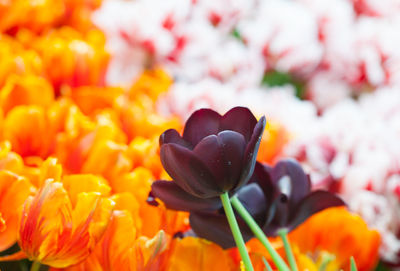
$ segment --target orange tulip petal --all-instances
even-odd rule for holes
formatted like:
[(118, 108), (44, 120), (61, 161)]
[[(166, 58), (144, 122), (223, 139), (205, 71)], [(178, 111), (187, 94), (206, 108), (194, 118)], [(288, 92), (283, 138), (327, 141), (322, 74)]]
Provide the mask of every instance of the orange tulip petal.
[(207, 269), (208, 271), (233, 270), (231, 260), (227, 252), (217, 245), (203, 239), (191, 237), (189, 237), (182, 239), (174, 239), (172, 250), (169, 260), (167, 270), (174, 271), (187, 271), (185, 270), (199, 271)]

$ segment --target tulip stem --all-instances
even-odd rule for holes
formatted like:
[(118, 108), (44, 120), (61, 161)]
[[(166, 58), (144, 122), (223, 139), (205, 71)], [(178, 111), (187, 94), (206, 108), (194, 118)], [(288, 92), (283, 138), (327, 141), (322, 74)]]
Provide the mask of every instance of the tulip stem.
[(230, 202), (229, 196), (227, 192), (224, 193), (220, 195), (220, 196), (223, 207), (234, 238), (235, 242), (237, 246), (246, 270), (249, 271), (254, 271), (252, 264), (241, 233)]
[(245, 208), (237, 197), (238, 196), (232, 196), (231, 201), (232, 205), (241, 216), (250, 228), (254, 234), (264, 246), (267, 250), (276, 266), (280, 271), (291, 271), (285, 262), (272, 246), (268, 239), (265, 235), (262, 230)]
[(298, 269), (293, 252), (291, 248), (289, 240), (287, 236), (288, 231), (285, 229), (281, 229), (283, 230), (279, 230), (278, 233), (282, 240), (284, 245), (285, 252), (289, 262), (292, 271), (298, 271)]
[(41, 263), (37, 261), (34, 261), (31, 266), (30, 271), (39, 271), (40, 269)]

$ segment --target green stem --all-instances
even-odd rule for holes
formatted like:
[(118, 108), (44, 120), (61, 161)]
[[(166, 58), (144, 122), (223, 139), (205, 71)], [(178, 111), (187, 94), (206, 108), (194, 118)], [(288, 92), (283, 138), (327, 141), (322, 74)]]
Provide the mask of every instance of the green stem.
[(272, 246), (260, 227), (258, 225), (253, 218), (248, 212), (237, 197), (235, 196), (231, 198), (231, 202), (233, 206), (241, 216), (250, 228), (254, 234), (264, 246), (267, 250), (275, 264), (279, 271), (291, 271), (285, 262)]
[(230, 202), (228, 193), (226, 192), (220, 195), (221, 201), (223, 205), (227, 219), (231, 229), (235, 242), (237, 246), (243, 262), (246, 270), (249, 271), (254, 271), (250, 258), (248, 253), (241, 233), (236, 219)]
[(40, 269), (41, 263), (37, 261), (34, 261), (31, 266), (30, 271), (39, 271)]
[(326, 252), (323, 252), (322, 257), (321, 263), (319, 267), (318, 271), (326, 271), (327, 268), (330, 263), (331, 262), (333, 261), (335, 257), (332, 255)]
[(298, 271), (297, 265), (291, 248), (287, 235), (288, 231), (285, 229), (281, 230), (278, 233), (282, 240), (284, 245), (285, 252), (289, 262), (292, 271)]
[(357, 267), (353, 256), (350, 258), (351, 269), (349, 270), (353, 271), (357, 271)]
[(267, 260), (263, 257), (262, 259), (265, 266), (265, 270), (269, 271), (273, 271), (272, 267), (270, 265)]

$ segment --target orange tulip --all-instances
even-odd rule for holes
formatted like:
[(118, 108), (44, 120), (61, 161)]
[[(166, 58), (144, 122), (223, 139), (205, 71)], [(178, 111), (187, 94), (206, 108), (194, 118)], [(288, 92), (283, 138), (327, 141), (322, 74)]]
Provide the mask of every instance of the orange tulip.
[(27, 27), (35, 31), (41, 31), (58, 22), (64, 14), (66, 8), (63, 0), (46, 0), (33, 3), (31, 1), (23, 0), (16, 0), (12, 1), (3, 1), (0, 5), (0, 16), (2, 19), (0, 23), (0, 32), (11, 31), (20, 28)]
[(22, 158), (16, 153), (11, 151), (11, 145), (9, 141), (3, 141), (1, 142), (0, 143), (0, 170), (8, 170), (13, 172), (18, 173), (22, 170), (24, 166)]
[(289, 134), (282, 126), (275, 122), (268, 122), (260, 144), (260, 146), (257, 157), (258, 161), (264, 162), (269, 164), (273, 164), (278, 155), (281, 153), (284, 147), (289, 140)]
[(36, 190), (34, 186), (25, 178), (6, 170), (0, 170), (0, 251), (3, 251), (13, 245), (17, 240), (18, 225), (19, 219), (19, 214), (22, 210), (25, 199), (29, 196), (34, 194)]
[(84, 86), (72, 89), (64, 96), (69, 96), (85, 115), (93, 115), (100, 112), (103, 109), (110, 108), (114, 107), (118, 100), (123, 98), (122, 96), (124, 92), (123, 88), (113, 87), (105, 87)]
[[(180, 130), (182, 126), (178, 118), (174, 117), (170, 117), (168, 118), (157, 114), (155, 110), (143, 107), (143, 105), (140, 105), (136, 99), (135, 102), (126, 102), (116, 109), (120, 114), (120, 119), (123, 131), (125, 132), (129, 140), (131, 140), (139, 136), (147, 138), (151, 138), (155, 135), (159, 135), (167, 129), (172, 128)], [(153, 103), (150, 99), (149, 102)]]
[(237, 270), (234, 265), (228, 251), (225, 251), (217, 245), (204, 239), (192, 237), (187, 237), (182, 239), (174, 239), (171, 245), (170, 251), (169, 253), (167, 266), (165, 270), (170, 271), (184, 271), (189, 270), (196, 271), (209, 270), (207, 271), (233, 270)]
[(3, 134), (4, 139), (10, 141), (12, 146), (12, 150), (24, 157), (35, 156), (45, 158), (51, 151), (52, 145), (54, 142), (53, 134), (47, 118), (45, 110), (41, 107), (37, 106), (16, 106), (7, 115), (4, 121)]
[(357, 265), (359, 271), (364, 271), (373, 270), (379, 258), (378, 250), (380, 243), (380, 236), (378, 232), (374, 230), (370, 230), (360, 216), (351, 213), (342, 207), (327, 209), (313, 216), (291, 233), (289, 239), (299, 247), (300, 253), (311, 254), (315, 256), (313, 257), (321, 262), (323, 253), (333, 255), (335, 259), (327, 270), (350, 270), (350, 257), (353, 256)]
[[(161, 230), (151, 239), (144, 237), (138, 237), (135, 227), (134, 220), (128, 211), (114, 211), (110, 224), (102, 239), (101, 243), (97, 246), (95, 252), (88, 257), (83, 263), (63, 269), (66, 271), (80, 271), (86, 270), (90, 271), (99, 270), (115, 271), (120, 270), (142, 271), (147, 270), (163, 270), (162, 266), (165, 264), (165, 252), (169, 239)], [(51, 270), (55, 271), (56, 269)]]
[(145, 95), (149, 97), (154, 101), (158, 98), (161, 93), (165, 93), (169, 88), (173, 82), (172, 78), (160, 67), (156, 67), (149, 70), (144, 71), (138, 79), (134, 83), (130, 89), (129, 94), (130, 99), (134, 100), (141, 96)]
[(13, 75), (9, 77), (4, 86), (0, 91), (0, 106), (3, 108), (4, 112), (7, 112), (17, 105), (36, 105), (45, 107), (49, 107), (54, 100), (54, 96), (53, 89), (49, 82), (44, 79), (44, 78), (32, 75), (28, 75), (22, 76)]
[(160, 160), (159, 151), (159, 143), (158, 145), (159, 134), (149, 139), (142, 137), (135, 137), (131, 142), (129, 146), (129, 151), (128, 149), (129, 156), (132, 161), (134, 167), (143, 167), (148, 169), (157, 179), (160, 178), (164, 171), (163, 167)]
[(84, 34), (80, 33), (69, 27), (63, 27), (38, 38), (33, 39), (31, 46), (42, 58), (46, 77), (50, 80), (57, 91), (64, 85), (75, 87), (86, 85), (90, 85), (99, 86), (104, 85), (105, 74), (109, 58), (109, 56), (104, 47), (105, 43), (105, 38), (103, 33), (99, 30), (93, 29)]
[[(0, 67), (0, 88), (2, 88), (9, 76), (14, 75), (38, 75), (42, 74), (43, 70), (42, 61), (38, 54), (32, 50), (27, 50), (21, 43), (14, 39), (9, 36), (0, 34), (0, 60), (1, 58)], [(0, 17), (2, 18), (2, 22), (0, 22), (0, 26), (3, 22), (3, 18), (0, 10)]]
[[(65, 167), (66, 172), (71, 173), (80, 173), (78, 172), (103, 174), (103, 176), (112, 178), (122, 172), (128, 172), (131, 168), (131, 162), (126, 158), (127, 154), (127, 146), (123, 144), (126, 140), (125, 136), (112, 118), (107, 112), (97, 115), (94, 121), (82, 114), (76, 106), (71, 108), (67, 117), (64, 131), (58, 137), (55, 153), (55, 155)], [(102, 158), (107, 157), (107, 159)]]
[(86, 32), (94, 28), (93, 23), (91, 17), (91, 12), (100, 6), (103, 0), (64, 0), (68, 9), (68, 13), (64, 20), (64, 24), (71, 26), (78, 30), (82, 32)]
[[(69, 195), (62, 183), (49, 179), (35, 197), (29, 197), (25, 203), (20, 223), (18, 243), (21, 249), (29, 259), (48, 265), (61, 268), (76, 264), (86, 259), (94, 249), (105, 231), (110, 220), (113, 206), (113, 202), (109, 199), (102, 197), (101, 193), (93, 190), (98, 190), (98, 185), (90, 188), (91, 192), (82, 192), (81, 189), (71, 190)], [(85, 175), (75, 179), (75, 186), (85, 182), (87, 177)]]
[[(146, 201), (151, 190), (151, 185), (154, 180), (152, 173), (147, 168), (139, 167), (131, 172), (123, 175), (119, 178), (111, 183), (114, 193), (129, 193), (134, 196), (136, 203), (137, 201), (138, 207), (139, 218), (141, 221), (141, 228), (138, 228), (138, 234), (150, 237), (154, 236), (161, 228), (163, 230), (168, 234), (172, 235), (180, 231), (184, 231), (188, 229), (188, 213), (175, 211), (166, 209), (164, 205), (154, 206), (149, 205)], [(128, 209), (125, 207), (121, 209)]]

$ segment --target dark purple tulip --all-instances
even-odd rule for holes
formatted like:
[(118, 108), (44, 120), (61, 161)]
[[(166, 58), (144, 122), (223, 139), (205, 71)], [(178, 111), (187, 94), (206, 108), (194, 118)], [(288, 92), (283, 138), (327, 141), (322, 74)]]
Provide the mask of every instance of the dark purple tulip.
[[(235, 246), (230, 229), (223, 211), (222, 204), (219, 196), (223, 193), (228, 191), (231, 196), (247, 183), (253, 173), (260, 141), (265, 127), (265, 117), (260, 118), (258, 122), (249, 109), (242, 107), (235, 107), (222, 116), (210, 109), (202, 109), (193, 113), (186, 123), (182, 138), (176, 130), (171, 129), (164, 132), (160, 137), (160, 153), (161, 161), (168, 174), (172, 177), (173, 181), (164, 181), (160, 180), (153, 183), (149, 202), (155, 204), (154, 197), (162, 200), (167, 208), (191, 212), (190, 221), (193, 229), (197, 235), (215, 242), (226, 248)], [(243, 221), (239, 220), (240, 226), (244, 233), (246, 241), (253, 235)], [(239, 191), (239, 198), (249, 197), (252, 187)], [(257, 201), (253, 195), (254, 200), (249, 202), (251, 209), (266, 208), (263, 204), (254, 205)], [(256, 187), (258, 194), (262, 196), (261, 188)], [(258, 212), (264, 215), (265, 211)]]
[(257, 163), (251, 182), (256, 182), (264, 192), (266, 206), (268, 206), (264, 223), (260, 225), (267, 236), (276, 236), (279, 230), (283, 229), (289, 231), (293, 230), (311, 216), (316, 213), (330, 207), (346, 205), (338, 196), (329, 192), (320, 190), (311, 192), (311, 183), (309, 178), (305, 173), (300, 165), (296, 160), (289, 159), (279, 161), (273, 168)]
[[(154, 195), (172, 206), (179, 197), (185, 205), (192, 204), (189, 198), (193, 198), (193, 204), (206, 204), (198, 198), (208, 199), (213, 206), (216, 197), (225, 192), (233, 192), (247, 183), (253, 172), (259, 145), (265, 125), (265, 117), (260, 118), (258, 122), (249, 109), (242, 107), (235, 107), (222, 116), (210, 109), (202, 109), (193, 113), (186, 123), (182, 138), (176, 130), (171, 129), (164, 132), (160, 137), (160, 155), (163, 166), (174, 182), (170, 184), (161, 184), (157, 182), (153, 185)], [(174, 203), (168, 201), (174, 199)]]
[[(191, 212), (189, 219), (192, 229), (199, 237), (204, 238), (218, 244), (225, 249), (236, 246), (232, 233), (223, 210), (222, 208), (215, 212)], [(265, 219), (265, 215), (267, 206), (265, 204), (265, 198), (262, 190), (256, 183), (252, 183), (245, 186), (238, 191), (237, 195), (239, 199), (253, 217), (258, 223), (262, 223)], [(253, 237), (253, 233), (240, 216), (241, 215), (236, 214), (237, 221), (245, 243)]]

